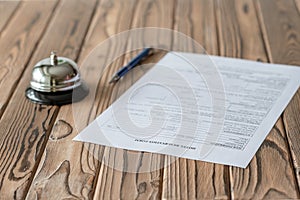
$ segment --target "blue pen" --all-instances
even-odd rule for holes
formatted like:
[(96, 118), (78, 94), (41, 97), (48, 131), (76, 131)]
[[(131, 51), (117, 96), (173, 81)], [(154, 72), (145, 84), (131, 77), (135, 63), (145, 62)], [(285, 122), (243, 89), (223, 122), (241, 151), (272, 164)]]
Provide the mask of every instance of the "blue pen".
[(109, 82), (110, 83), (118, 81), (121, 77), (122, 77), (129, 71), (138, 65), (143, 59), (152, 54), (153, 50), (152, 48), (146, 48), (134, 58), (126, 65), (124, 66), (118, 71), (116, 73)]

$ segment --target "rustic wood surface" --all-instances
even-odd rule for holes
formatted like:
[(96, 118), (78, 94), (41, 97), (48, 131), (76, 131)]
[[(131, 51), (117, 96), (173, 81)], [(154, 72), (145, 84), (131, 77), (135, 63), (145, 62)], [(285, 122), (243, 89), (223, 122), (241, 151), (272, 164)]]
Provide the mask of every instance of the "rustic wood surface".
[[(164, 169), (163, 196), (164, 199), (175, 199), (179, 198), (184, 199), (226, 199), (230, 198), (229, 177), (228, 167), (221, 165), (190, 160), (181, 158), (172, 163), (169, 161), (171, 156), (166, 156), (166, 163), (170, 163), (172, 164)], [(218, 55), (217, 37), (216, 21), (214, 11), (216, 2), (206, 0), (202, 1), (192, 0), (188, 1), (182, 0), (178, 0), (175, 12), (174, 29), (183, 33), (193, 38), (204, 47), (209, 54)], [(181, 42), (180, 46), (184, 46), (189, 44), (182, 44)]]
[[(203, 46), (208, 54), (248, 59), (265, 62), (300, 65), (300, 0), (233, 0), (227, 1), (213, 0), (88, 0), (51, 0), (47, 1), (0, 1), (0, 195), (0, 199), (300, 199), (300, 95), (298, 91), (246, 169), (221, 165), (186, 159), (174, 159), (174, 157), (150, 153), (137, 152), (72, 141), (79, 131), (91, 122), (111, 104), (152, 66), (146, 65), (136, 69), (114, 86), (106, 83), (119, 67), (128, 62), (138, 51), (130, 51), (133, 46), (147, 44), (144, 35), (139, 35), (133, 40), (120, 41), (108, 44), (103, 51), (94, 51), (96, 57), (87, 63), (86, 59), (101, 42), (114, 35), (133, 28), (154, 27), (165, 28), (178, 31), (187, 35)], [(47, 106), (34, 104), (26, 99), (24, 93), (31, 78), (32, 67), (40, 60), (48, 56), (51, 50), (56, 50), (62, 56), (71, 58), (77, 62), (87, 83), (96, 91), (92, 105), (87, 103), (61, 106)], [(159, 38), (156, 42), (161, 45), (191, 49), (190, 44), (183, 43), (174, 35), (162, 34), (163, 30), (155, 35)], [(149, 63), (155, 63), (165, 54), (163, 52), (151, 57)], [(109, 63), (109, 58), (117, 57), (114, 62)], [(96, 66), (103, 61), (104, 66)], [(119, 52), (127, 52), (121, 56)]]
[[(288, 1), (283, 4), (279, 1), (274, 2), (268, 1), (261, 1), (259, 5), (260, 13), (260, 18), (264, 26), (263, 32), (266, 42), (267, 51), (270, 58), (270, 62), (296, 65), (300, 65), (300, 54), (299, 50), (300, 46), (299, 40), (300, 34), (300, 25), (298, 20), (300, 17), (300, 1)], [(296, 94), (287, 107), (283, 114), (283, 121), (291, 154), (299, 190), (300, 176), (300, 140), (299, 136), (300, 124), (300, 113), (298, 112), (300, 100), (299, 97), (300, 93), (298, 89)], [(268, 12), (262, 12), (268, 9), (273, 9), (273, 15), (278, 17), (279, 20), (271, 19)], [(277, 32), (277, 34), (269, 34), (272, 32)]]
[[(293, 167), (290, 161), (289, 149), (284, 138), (285, 132), (280, 118), (252, 160), (247, 169), (244, 170), (236, 167), (230, 167), (231, 193), (231, 197), (239, 199), (246, 197), (252, 199), (258, 199), (293, 198), (297, 198), (298, 193), (296, 189)], [(234, 3), (230, 2), (219, 1), (217, 11), (219, 15), (220, 34), (222, 34), (219, 41), (221, 54), (223, 56), (235, 57), (266, 62), (268, 58), (264, 49), (263, 39), (258, 25), (259, 23), (255, 14), (255, 6), (253, 2), (248, 0), (243, 0)], [(248, 180), (247, 182), (242, 180)]]

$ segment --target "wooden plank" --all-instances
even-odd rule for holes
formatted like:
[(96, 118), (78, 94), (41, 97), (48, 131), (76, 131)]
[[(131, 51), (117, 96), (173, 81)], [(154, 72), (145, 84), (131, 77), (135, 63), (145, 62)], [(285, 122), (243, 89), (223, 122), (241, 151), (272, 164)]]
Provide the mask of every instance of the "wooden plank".
[[(256, 17), (255, 10), (253, 4), (251, 0), (241, 1), (236, 1), (228, 3), (223, 2), (218, 0), (217, 13), (218, 17), (219, 39), (219, 44), (220, 54), (223, 56), (242, 58), (260, 61), (267, 62), (266, 54), (264, 48), (262, 39), (260, 36), (260, 31)], [(234, 12), (229, 11), (233, 9)]]
[[(94, 199), (105, 199), (109, 198), (114, 199), (130, 199), (134, 198), (139, 199), (153, 199), (160, 198), (161, 194), (162, 174), (163, 160), (164, 156), (159, 154), (144, 152), (139, 152), (120, 149), (106, 147), (102, 157), (109, 158), (109, 162), (102, 162), (101, 165), (97, 184), (95, 190)], [(138, 79), (149, 70), (152, 66), (146, 66), (140, 67), (133, 69), (131, 73), (126, 76), (114, 87), (112, 96), (110, 100), (110, 104), (125, 91)], [(151, 56), (151, 61), (155, 63), (162, 57), (161, 55)], [(125, 55), (125, 63), (127, 63), (128, 58), (133, 56), (131, 52), (130, 55)]]
[(13, 16), (17, 9), (20, 2), (18, 1), (1, 1), (0, 4), (0, 34), (2, 31), (9, 22), (12, 16)]
[[(109, 166), (102, 163), (101, 165), (99, 178), (96, 188), (94, 199), (104, 199), (108, 198), (117, 199), (156, 199), (161, 197), (162, 177), (163, 155), (154, 154), (145, 152), (136, 152), (125, 150), (110, 148), (106, 148), (104, 156), (112, 160), (108, 162), (113, 164)], [(169, 0), (165, 1), (151, 0), (139, 1), (136, 6), (133, 20), (131, 27), (135, 28), (146, 27), (153, 27), (172, 28), (173, 22), (172, 16), (173, 14), (173, 1)], [(119, 96), (124, 92), (151, 67), (149, 66), (135, 68), (130, 74), (128, 74), (114, 86), (113, 92), (110, 104)], [(141, 34), (137, 34), (136, 38), (128, 42), (127, 49), (129, 50), (138, 44), (145, 45), (147, 39), (147, 32), (140, 31)], [(157, 45), (166, 46), (170, 46), (172, 39), (167, 35), (162, 35), (159, 30), (149, 37), (157, 39)], [(139, 51), (135, 51), (125, 55), (124, 65)], [(163, 55), (159, 53), (151, 57), (151, 63), (156, 63), (161, 57)], [(114, 161), (115, 158), (121, 158), (115, 165)]]
[[(214, 55), (218, 55), (219, 51), (218, 48), (216, 26), (214, 8), (214, 3), (209, 1), (205, 0), (198, 2), (194, 0), (190, 0), (187, 2), (181, 0), (177, 2), (176, 10), (174, 29), (194, 39), (198, 43), (206, 50), (207, 54)], [(183, 47), (188, 44), (186, 44), (176, 44)], [(181, 41), (174, 40), (178, 43)], [(189, 45), (187, 47), (191, 49)]]
[[(259, 1), (258, 6), (260, 10), (260, 18), (263, 25), (263, 35), (265, 39), (266, 43), (266, 48), (271, 62), (295, 65), (299, 65), (300, 59), (297, 52), (300, 47), (300, 45), (297, 39), (299, 27), (299, 12), (294, 1), (289, 0), (284, 3), (277, 0), (273, 2), (268, 0), (264, 2)], [(270, 9), (276, 9), (271, 13), (265, 11), (269, 6)], [(274, 17), (271, 19), (268, 17)]]
[[(42, 154), (55, 118), (57, 114), (58, 108), (50, 106), (42, 106), (34, 104), (25, 98), (24, 92), (29, 83), (31, 76), (32, 66), (38, 61), (43, 58), (48, 57), (51, 50), (56, 49), (60, 55), (76, 59), (79, 50), (87, 29), (95, 1), (87, 3), (84, 0), (75, 2), (66, 0), (67, 1), (61, 1), (42, 40), (36, 48), (36, 52), (31, 59), (27, 69), (25, 71), (21, 80), (6, 109), (0, 122), (0, 143), (1, 161), (0, 159), (1, 173), (1, 197), (5, 199), (19, 199), (24, 197), (31, 183)], [(44, 12), (51, 11), (47, 5), (46, 1), (40, 4), (33, 2), (37, 5), (43, 5), (38, 7), (29, 6), (26, 10), (27, 14), (31, 16), (30, 12), (34, 13), (33, 8), (40, 12)], [(28, 43), (26, 33), (19, 39), (21, 43)], [(25, 49), (29, 52), (33, 49)], [(12, 56), (18, 56), (15, 52)], [(42, 14), (35, 14), (36, 17)], [(34, 24), (35, 20), (31, 22)]]
[[(280, 118), (272, 130), (247, 168), (245, 169), (234, 167), (230, 167), (231, 190), (231, 197), (239, 199), (246, 198), (261, 199), (268, 198), (272, 199), (285, 198), (298, 198), (298, 194), (296, 188), (292, 166), (290, 162), (290, 157), (285, 138), (285, 132)], [(265, 52), (257, 18), (254, 5), (251, 0), (243, 0), (241, 1), (230, 2), (218, 1), (217, 5), (219, 38), (219, 46), (221, 51), (221, 55), (226, 56), (238, 57), (252, 60), (267, 61), (267, 57)]]
[[(163, 198), (170, 199), (228, 199), (230, 194), (229, 189), (229, 175), (228, 168), (221, 165), (186, 159), (175, 159), (174, 157), (166, 156), (165, 164), (171, 164), (164, 169)], [(202, 1), (192, 0), (188, 1), (181, 0), (177, 1), (175, 20), (175, 30), (179, 31), (193, 38), (205, 48), (208, 53), (213, 54), (218, 54), (216, 23), (214, 12), (214, 3), (211, 1)], [(183, 44), (174, 37), (175, 46), (181, 46), (181, 48), (186, 48), (186, 50), (192, 50), (190, 44)]]
[[(46, 149), (29, 192), (28, 198), (32, 198), (37, 195), (48, 198), (74, 197), (88, 199), (92, 198), (93, 196), (97, 181), (97, 177), (103, 178), (101, 172), (99, 173), (100, 166), (99, 162), (102, 158), (104, 147), (97, 145), (71, 141), (78, 133), (78, 127), (82, 128), (86, 126), (101, 112), (110, 105), (110, 98), (113, 85), (108, 85), (107, 83), (113, 72), (123, 64), (122, 58), (113, 63), (106, 63), (109, 67), (99, 65), (101, 59), (116, 56), (118, 51), (125, 50), (126, 46), (114, 43), (113, 42), (102, 51), (98, 53), (90, 60), (92, 66), (86, 65), (83, 61), (96, 46), (112, 35), (130, 28), (134, 8), (137, 1), (113, 1), (105, 0), (100, 2), (96, 9), (89, 31), (86, 38), (79, 62), (83, 64), (80, 69), (84, 77), (89, 77), (85, 81), (91, 86), (96, 85), (97, 89), (96, 94), (96, 99), (94, 99), (92, 105), (79, 102), (84, 108), (80, 114), (81, 122), (78, 122), (73, 116), (77, 110), (71, 105), (66, 105), (61, 108), (54, 126), (54, 128), (50, 135), (50, 139), (46, 146)], [(111, 185), (108, 181), (101, 185), (109, 188), (104, 193), (98, 195), (117, 195), (116, 192), (110, 194), (110, 188), (114, 187), (118, 184)], [(104, 177), (108, 176), (105, 172)], [(65, 152), (61, 155), (59, 152)], [(68, 131), (67, 135), (63, 134)], [(112, 168), (105, 167), (109, 170)], [(117, 177), (116, 173), (113, 177)], [(99, 74), (99, 67), (101, 69)]]
[(300, 12), (300, 0), (295, 0), (296, 7), (298, 11), (299, 14)]
[(288, 141), (292, 157), (292, 161), (294, 166), (296, 176), (298, 184), (298, 190), (300, 190), (300, 164), (299, 159), (300, 153), (299, 136), (299, 127), (300, 129), (299, 115), (300, 105), (299, 107), (300, 98), (300, 94), (299, 89), (287, 107), (283, 114), (283, 119), (285, 130), (287, 134)]
[[(278, 1), (270, 1), (260, 1), (257, 3), (260, 14), (260, 20), (263, 27), (263, 33), (269, 57), (271, 62), (295, 65), (300, 65), (300, 52), (299, 54), (300, 44), (299, 40), (300, 34), (300, 26), (299, 21), (300, 17), (299, 0), (293, 1), (289, 0), (284, 2)], [(296, 94), (288, 105), (283, 114), (283, 119), (288, 141), (292, 155), (292, 158), (298, 183), (298, 190), (300, 185), (300, 141), (299, 134), (300, 126), (299, 115), (300, 91), (298, 90)], [(266, 12), (271, 9), (273, 12)]]
[(40, 2), (29, 2), (21, 2), (18, 11), (11, 20), (5, 29), (1, 32), (0, 43), (0, 88), (1, 92), (0, 105), (0, 118), (4, 110), (10, 97), (14, 91), (19, 80), (19, 78), (22, 74), (31, 55), (31, 54), (39, 41), (48, 22), (51, 17), (52, 10), (53, 10), (57, 1), (48, 1), (44, 3)]

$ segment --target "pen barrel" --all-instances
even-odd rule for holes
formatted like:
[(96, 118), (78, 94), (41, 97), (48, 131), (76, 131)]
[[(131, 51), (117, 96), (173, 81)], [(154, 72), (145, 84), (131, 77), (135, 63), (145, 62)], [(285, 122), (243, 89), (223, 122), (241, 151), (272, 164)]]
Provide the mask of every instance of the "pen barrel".
[(137, 55), (134, 59), (129, 62), (128, 67), (129, 69), (133, 68), (139, 63), (146, 57), (148, 56), (152, 48), (145, 48), (141, 53)]
[(127, 73), (130, 69), (127, 67), (123, 67), (125, 68), (120, 69), (117, 74), (120, 78), (121, 77)]
[(152, 48), (145, 48), (143, 51), (134, 58), (125, 66), (120, 69), (114, 76), (110, 82), (116, 81), (123, 76), (129, 71), (136, 66), (145, 58), (150, 55), (151, 51), (152, 53)]

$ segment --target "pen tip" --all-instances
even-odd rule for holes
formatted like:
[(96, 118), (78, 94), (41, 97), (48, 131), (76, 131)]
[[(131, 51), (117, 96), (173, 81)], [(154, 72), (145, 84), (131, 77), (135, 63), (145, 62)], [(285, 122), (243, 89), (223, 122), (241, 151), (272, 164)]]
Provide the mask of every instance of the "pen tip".
[(109, 84), (114, 83), (112, 82), (116, 82), (121, 78), (117, 75), (114, 75), (109, 82)]

